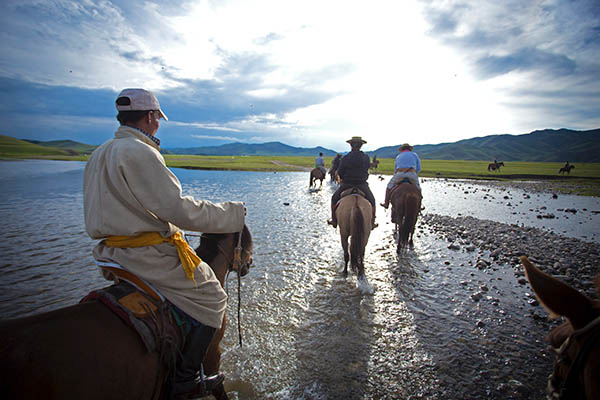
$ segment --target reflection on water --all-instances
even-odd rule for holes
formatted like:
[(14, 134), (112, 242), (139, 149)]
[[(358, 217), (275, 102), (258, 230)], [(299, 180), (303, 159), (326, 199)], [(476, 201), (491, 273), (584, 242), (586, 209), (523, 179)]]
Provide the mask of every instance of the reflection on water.
[[(366, 275), (375, 289), (374, 295), (363, 295), (353, 276), (345, 279), (340, 275), (343, 259), (338, 233), (326, 224), (329, 213), (329, 199), (335, 187), (325, 182), (321, 191), (308, 191), (308, 173), (274, 173), (174, 170), (182, 182), (185, 194), (212, 201), (241, 200), (247, 204), (248, 222), (255, 239), (255, 266), (242, 281), (242, 320), (244, 347), (237, 346), (236, 284), (230, 284), (229, 329), (224, 340), (223, 369), (227, 376), (226, 388), (235, 399), (285, 398), (318, 399), (407, 398), (543, 398), (551, 360), (541, 341), (548, 327), (530, 317), (534, 308), (527, 303), (528, 288), (516, 284), (511, 268), (493, 268), (481, 271), (469, 265), (474, 253), (452, 252), (424, 226), (418, 225), (414, 249), (398, 257), (392, 242), (392, 226), (383, 208), (377, 209), (380, 226), (371, 235), (366, 254)], [(93, 244), (84, 231), (81, 186), (83, 164), (42, 161), (27, 161), (16, 163), (0, 162), (0, 216), (3, 222), (0, 234), (0, 316), (4, 318), (21, 316), (73, 304), (92, 289), (106, 285), (95, 269), (91, 255)], [(580, 209), (576, 215), (559, 215), (566, 234), (597, 240), (597, 221), (591, 211), (600, 209), (598, 200), (563, 195), (553, 202), (532, 195), (529, 200), (519, 191), (506, 192), (480, 187), (471, 182), (450, 182), (430, 179), (423, 183), (425, 212), (455, 215), (459, 214), (529, 225), (540, 223), (533, 213), (544, 205)], [(386, 181), (372, 175), (370, 183), (377, 200), (381, 202)], [(485, 290), (482, 300), (474, 301), (470, 294)]]

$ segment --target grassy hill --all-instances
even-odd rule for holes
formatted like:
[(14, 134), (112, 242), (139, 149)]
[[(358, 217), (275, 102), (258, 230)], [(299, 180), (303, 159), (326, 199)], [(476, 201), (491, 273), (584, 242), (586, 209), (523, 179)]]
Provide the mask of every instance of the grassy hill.
[(85, 144), (70, 140), (41, 141), (25, 140), (25, 141), (46, 147), (50, 147), (60, 149), (66, 151), (75, 155), (84, 154), (90, 154), (97, 146)]
[(43, 156), (72, 155), (67, 151), (52, 147), (44, 146), (26, 141), (17, 139), (9, 136), (0, 135), (0, 157), (11, 158), (16, 158), (36, 156)]
[[(533, 162), (537, 161), (550, 162), (600, 162), (600, 129), (585, 131), (576, 131), (564, 129), (554, 130), (549, 130), (536, 131), (522, 135), (494, 135), (463, 140), (452, 143), (445, 143), (434, 145), (416, 145), (414, 151), (418, 153), (421, 159), (440, 160), (473, 160), (526, 161)], [(394, 158), (398, 153), (399, 144), (394, 146), (386, 146), (368, 154), (372, 156), (376, 154), (378, 158)]]

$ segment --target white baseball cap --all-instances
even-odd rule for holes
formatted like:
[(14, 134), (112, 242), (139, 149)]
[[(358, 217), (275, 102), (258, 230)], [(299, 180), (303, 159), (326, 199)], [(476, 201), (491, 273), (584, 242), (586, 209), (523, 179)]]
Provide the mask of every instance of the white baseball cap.
[(151, 92), (144, 89), (134, 88), (123, 89), (118, 96), (116, 102), (116, 107), (118, 111), (151, 111), (157, 110), (163, 119), (168, 120), (168, 119), (164, 112), (161, 110), (160, 105), (155, 95)]

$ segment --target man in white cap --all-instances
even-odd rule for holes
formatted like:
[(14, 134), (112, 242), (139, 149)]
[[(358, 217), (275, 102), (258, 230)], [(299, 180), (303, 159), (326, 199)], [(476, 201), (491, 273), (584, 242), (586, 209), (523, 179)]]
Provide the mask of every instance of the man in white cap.
[(413, 152), (413, 146), (407, 143), (403, 143), (399, 148), (400, 153), (398, 155), (395, 160), (394, 174), (390, 180), (386, 188), (385, 199), (381, 206), (387, 209), (389, 205), (391, 192), (394, 187), (399, 184), (405, 179), (416, 186), (421, 192), (418, 175), (421, 169), (421, 162), (419, 156)]
[(172, 397), (180, 400), (204, 392), (208, 386), (220, 383), (223, 378), (221, 374), (204, 380), (200, 372), (203, 359), (216, 330), (221, 326), (227, 302), (227, 296), (209, 265), (199, 259), (183, 238), (180, 229), (210, 233), (223, 233), (240, 232), (244, 226), (245, 208), (242, 202), (227, 202), (215, 204), (183, 195), (180, 182), (167, 166), (159, 150), (160, 140), (155, 136), (159, 128), (159, 120), (167, 118), (154, 94), (144, 89), (125, 89), (117, 96), (116, 103), (120, 125), (112, 138), (96, 149), (90, 157), (84, 172), (84, 205), (86, 232), (94, 239), (101, 240), (93, 250), (93, 255), (99, 266), (116, 266), (134, 274), (151, 285), (177, 308), (191, 327), (176, 371)]
[(372, 206), (372, 220), (373, 222), (372, 229), (376, 227), (375, 218), (376, 214), (375, 199), (370, 189), (367, 181), (369, 175), (370, 157), (359, 149), (367, 142), (357, 135), (346, 141), (351, 145), (351, 151), (341, 158), (337, 172), (341, 180), (341, 184), (332, 196), (331, 203), (332, 218), (327, 222), (335, 228), (337, 227), (337, 220), (335, 212), (337, 202), (340, 200), (341, 194), (344, 190), (355, 187), (362, 191)]

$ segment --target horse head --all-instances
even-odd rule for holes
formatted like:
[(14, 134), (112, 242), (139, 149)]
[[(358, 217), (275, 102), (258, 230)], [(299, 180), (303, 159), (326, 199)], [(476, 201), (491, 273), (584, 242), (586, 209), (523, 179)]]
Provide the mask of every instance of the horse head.
[[(532, 288), (543, 306), (549, 311), (552, 316), (564, 316), (568, 320), (551, 330), (546, 339), (558, 354), (553, 373), (548, 380), (548, 386), (549, 398), (575, 398), (596, 399), (600, 398), (600, 303), (595, 302), (572, 287), (544, 273), (534, 266), (526, 257), (522, 256), (521, 260), (525, 268), (526, 274)], [(596, 291), (600, 296), (600, 276), (596, 281)]]
[[(248, 273), (253, 260), (253, 240), (249, 229), (245, 224), (242, 230), (240, 240), (240, 232), (224, 234), (219, 234), (203, 233), (201, 237), (201, 242), (196, 251), (199, 257), (204, 261), (209, 264), (222, 284), (226, 273), (232, 271), (237, 271), (242, 277)], [(215, 262), (218, 256), (221, 256), (221, 262)]]

